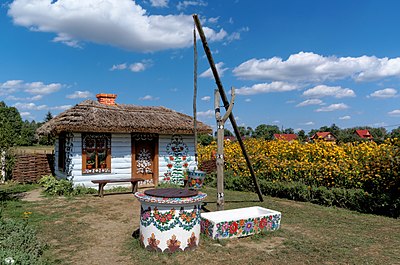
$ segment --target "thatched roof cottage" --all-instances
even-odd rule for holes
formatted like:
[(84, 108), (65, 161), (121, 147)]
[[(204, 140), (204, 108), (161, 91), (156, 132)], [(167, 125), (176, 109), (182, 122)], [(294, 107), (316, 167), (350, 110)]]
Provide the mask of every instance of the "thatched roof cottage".
[[(115, 103), (116, 94), (96, 94), (98, 101), (86, 100), (63, 112), (46, 123), (37, 130), (38, 135), (56, 135), (55, 152), (55, 172), (58, 177), (71, 179), (75, 185), (84, 185), (88, 187), (94, 187), (90, 180), (97, 179), (103, 179), (141, 177), (147, 180), (139, 185), (157, 185), (159, 181), (181, 182), (183, 170), (194, 166), (194, 140), (193, 117), (162, 107), (151, 107), (119, 104)], [(203, 123), (197, 122), (197, 133), (211, 133), (211, 128)]]

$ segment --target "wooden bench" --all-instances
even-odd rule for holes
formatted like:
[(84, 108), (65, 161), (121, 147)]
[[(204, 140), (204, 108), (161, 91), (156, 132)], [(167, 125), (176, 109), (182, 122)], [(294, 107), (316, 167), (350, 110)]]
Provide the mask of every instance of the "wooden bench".
[(138, 182), (140, 181), (144, 181), (144, 179), (140, 178), (127, 178), (123, 179), (110, 179), (94, 180), (90, 181), (95, 184), (99, 184), (98, 195), (101, 197), (105, 196), (104, 195), (104, 187), (107, 183), (111, 183), (130, 182), (132, 185), (132, 193), (136, 192), (138, 187)]

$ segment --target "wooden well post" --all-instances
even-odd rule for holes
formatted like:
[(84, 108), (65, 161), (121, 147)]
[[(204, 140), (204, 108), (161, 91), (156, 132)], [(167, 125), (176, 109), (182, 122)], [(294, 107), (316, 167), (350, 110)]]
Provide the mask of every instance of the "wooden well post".
[(232, 96), (231, 95), (231, 100), (225, 114), (221, 118), (220, 107), (220, 94), (217, 88), (214, 93), (215, 98), (214, 101), (215, 115), (217, 123), (217, 155), (216, 159), (217, 173), (217, 211), (224, 210), (224, 125), (226, 121), (229, 117), (232, 111), (234, 103), (235, 95), (235, 90), (232, 86), (231, 92)]

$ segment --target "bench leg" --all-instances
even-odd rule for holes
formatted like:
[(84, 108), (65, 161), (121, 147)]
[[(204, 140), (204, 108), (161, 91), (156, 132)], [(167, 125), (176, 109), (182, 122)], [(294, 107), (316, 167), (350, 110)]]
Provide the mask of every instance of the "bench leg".
[(104, 186), (108, 183), (99, 183), (99, 188), (98, 195), (101, 197), (105, 196), (103, 195), (104, 191)]
[(138, 189), (138, 181), (133, 181), (132, 183), (131, 181), (132, 187), (132, 193), (136, 193)]

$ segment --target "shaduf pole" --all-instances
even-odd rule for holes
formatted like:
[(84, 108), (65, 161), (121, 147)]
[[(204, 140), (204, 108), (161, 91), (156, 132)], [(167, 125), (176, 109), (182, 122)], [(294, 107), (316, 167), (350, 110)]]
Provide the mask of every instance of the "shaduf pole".
[[(228, 101), (221, 81), (219, 77), (218, 72), (216, 67), (209, 47), (203, 30), (198, 16), (194, 13), (193, 17), (200, 37), (202, 41), (204, 50), (206, 54), (208, 60), (218, 88), (221, 98), (226, 110), (228, 105)], [(260, 202), (264, 201), (261, 190), (258, 183), (256, 176), (249, 157), (247, 153), (242, 139), (233, 113), (230, 113), (229, 118), (236, 136), (238, 142), (240, 146), (251, 176)]]
[(220, 107), (220, 94), (218, 89), (216, 89), (214, 94), (215, 98), (214, 101), (215, 115), (217, 123), (217, 156), (216, 160), (217, 172), (217, 211), (224, 210), (224, 125), (231, 113), (233, 108), (235, 96), (235, 89), (232, 87), (231, 91), (232, 97), (225, 115), (221, 118)]

